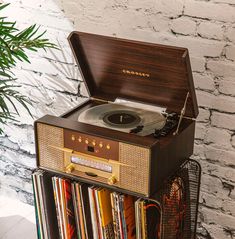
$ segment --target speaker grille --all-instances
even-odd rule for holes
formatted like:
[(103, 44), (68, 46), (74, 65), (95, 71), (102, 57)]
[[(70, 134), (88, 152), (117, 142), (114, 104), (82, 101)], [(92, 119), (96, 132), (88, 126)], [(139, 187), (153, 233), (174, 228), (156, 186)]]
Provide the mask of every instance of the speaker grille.
[(49, 146), (51, 145), (64, 148), (63, 131), (63, 130), (64, 129), (60, 128), (39, 123), (37, 125), (38, 142), (39, 156), (39, 166), (56, 170), (62, 171), (63, 169), (63, 160), (64, 154), (61, 150), (55, 149)]
[(149, 149), (144, 148), (128, 144), (120, 143), (119, 146), (119, 158), (121, 163), (127, 164), (131, 166), (132, 167), (121, 166), (120, 169), (120, 187), (125, 189), (146, 195), (150, 194), (149, 193), (149, 172), (150, 156)]

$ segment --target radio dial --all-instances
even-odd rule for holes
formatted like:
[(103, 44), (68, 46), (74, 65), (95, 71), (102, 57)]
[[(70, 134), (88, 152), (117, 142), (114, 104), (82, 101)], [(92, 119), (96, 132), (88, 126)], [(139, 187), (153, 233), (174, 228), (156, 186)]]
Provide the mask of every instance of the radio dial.
[(114, 185), (117, 181), (117, 179), (114, 175), (109, 178), (108, 179), (108, 184), (110, 185)]

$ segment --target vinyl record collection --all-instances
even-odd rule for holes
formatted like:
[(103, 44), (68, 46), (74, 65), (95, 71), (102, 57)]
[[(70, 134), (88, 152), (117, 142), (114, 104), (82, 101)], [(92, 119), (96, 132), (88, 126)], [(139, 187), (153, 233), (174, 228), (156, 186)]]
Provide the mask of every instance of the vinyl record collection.
[[(50, 177), (46, 171), (38, 170), (32, 176), (34, 188), (36, 209), (38, 237), (40, 239), (54, 238), (50, 233), (50, 225), (53, 221), (49, 219), (45, 213), (50, 207), (51, 211), (55, 210), (57, 220), (53, 222), (58, 224), (59, 238), (66, 239), (73, 239), (77, 238), (84, 239), (90, 238), (99, 239), (129, 239), (160, 238), (160, 232), (161, 210), (160, 205), (156, 201), (139, 199), (132, 196), (116, 192), (112, 192), (105, 188), (90, 186), (86, 184), (71, 181), (67, 179), (59, 177)], [(46, 202), (41, 193), (43, 189), (54, 194), (54, 203), (50, 202)], [(89, 225), (92, 225), (92, 230), (88, 230)], [(49, 182), (51, 180), (51, 186)]]
[(194, 161), (190, 161), (184, 164), (178, 172), (172, 178), (168, 179), (163, 190), (152, 199), (142, 198), (129, 195), (107, 189), (102, 187), (76, 181), (60, 176), (56, 176), (52, 173), (40, 169), (35, 171), (32, 176), (33, 182), (35, 200), (37, 225), (38, 239), (106, 239), (172, 239), (193, 238), (193, 232), (196, 225), (196, 218), (198, 194), (198, 183), (200, 173), (200, 169)]

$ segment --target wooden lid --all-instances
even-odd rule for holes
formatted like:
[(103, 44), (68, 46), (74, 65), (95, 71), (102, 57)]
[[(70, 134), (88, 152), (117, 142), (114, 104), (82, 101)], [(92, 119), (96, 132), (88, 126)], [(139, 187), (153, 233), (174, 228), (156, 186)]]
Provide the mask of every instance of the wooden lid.
[(196, 118), (198, 114), (198, 108), (193, 81), (188, 51), (186, 48), (182, 48), (162, 45), (128, 40), (79, 32), (72, 32), (68, 39), (88, 89), (90, 96), (106, 100), (113, 101), (117, 98), (120, 98), (147, 103), (167, 108), (167, 112), (175, 112), (179, 114), (183, 108), (187, 93), (189, 92), (189, 96), (186, 108), (185, 116)]

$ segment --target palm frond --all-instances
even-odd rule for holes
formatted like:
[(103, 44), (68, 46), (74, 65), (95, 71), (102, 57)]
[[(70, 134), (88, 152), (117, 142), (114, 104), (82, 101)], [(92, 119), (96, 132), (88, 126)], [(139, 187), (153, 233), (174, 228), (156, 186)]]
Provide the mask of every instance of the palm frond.
[[(21, 86), (16, 84), (13, 72), (12, 70), (18, 61), (21, 61), (30, 63), (29, 59), (26, 52), (27, 50), (32, 51), (36, 51), (39, 49), (44, 49), (51, 48), (58, 49), (56, 45), (50, 42), (49, 39), (43, 38), (47, 31), (40, 32), (40, 27), (35, 24), (30, 26), (25, 29), (20, 31), (20, 30), (16, 28), (16, 22), (8, 21), (6, 17), (0, 15), (0, 126), (5, 123), (9, 120), (14, 120), (16, 115), (19, 114), (16, 104), (16, 101), (23, 106), (32, 117), (29, 107), (32, 104), (29, 98), (23, 95), (16, 89)], [(10, 4), (0, 4), (0, 11), (8, 6)], [(0, 127), (0, 134), (3, 133), (2, 127)]]

